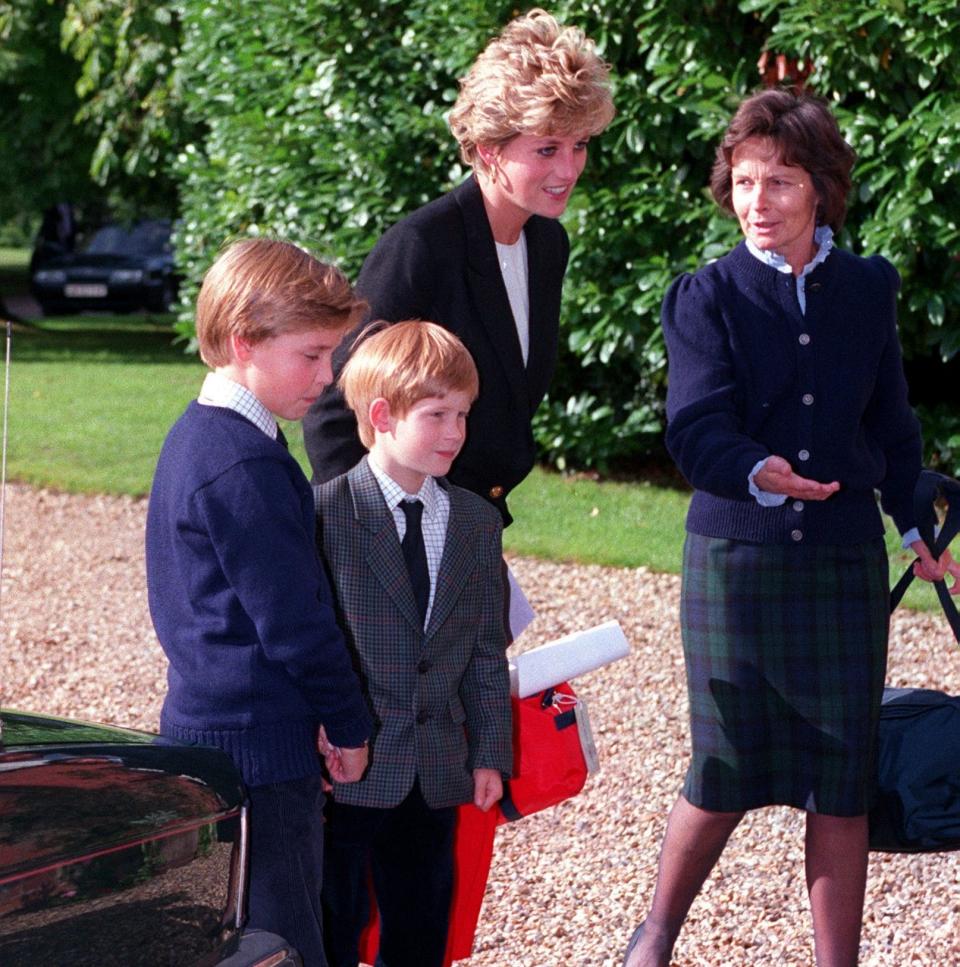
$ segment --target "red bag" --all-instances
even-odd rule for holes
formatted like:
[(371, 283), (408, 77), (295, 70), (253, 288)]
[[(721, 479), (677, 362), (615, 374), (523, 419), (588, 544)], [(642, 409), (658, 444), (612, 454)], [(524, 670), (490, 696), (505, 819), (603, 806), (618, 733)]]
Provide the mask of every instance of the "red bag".
[[(504, 795), (498, 809), (483, 813), (470, 803), (459, 807), (454, 843), (455, 854), (454, 885), (445, 967), (470, 956), (492, 857), (496, 825), (534, 813), (572, 797), (583, 789), (588, 771), (576, 718), (578, 699), (569, 683), (563, 683), (524, 699), (512, 698), (514, 777), (504, 784)], [(372, 914), (361, 940), (361, 956), (364, 962), (373, 963), (378, 947), (378, 922), (376, 904), (371, 901)]]
[(576, 717), (577, 699), (572, 687), (566, 682), (523, 699), (512, 698), (513, 727), (514, 775), (504, 786), (504, 795), (499, 804), (502, 822), (513, 821), (571, 798), (582, 790), (588, 773)]

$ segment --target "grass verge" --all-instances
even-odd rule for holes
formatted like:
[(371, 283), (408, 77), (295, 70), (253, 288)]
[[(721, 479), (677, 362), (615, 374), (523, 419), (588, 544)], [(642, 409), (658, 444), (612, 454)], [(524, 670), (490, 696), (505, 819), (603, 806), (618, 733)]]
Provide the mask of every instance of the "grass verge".
[[(147, 495), (161, 445), (169, 428), (199, 389), (206, 367), (173, 343), (169, 317), (130, 314), (126, 316), (84, 316), (42, 320), (16, 329), (13, 339), (9, 425), (8, 478), (71, 492)], [(645, 483), (603, 482), (536, 469), (510, 498), (516, 522), (504, 532), (505, 549), (513, 553), (549, 559), (621, 567), (646, 567), (659, 572), (680, 573), (687, 492)], [(939, 609), (933, 590), (915, 581), (904, 604), (929, 611)], [(893, 578), (897, 578), (909, 561), (889, 521), (887, 539)], [(283, 424), (292, 452), (309, 474), (299, 426)]]

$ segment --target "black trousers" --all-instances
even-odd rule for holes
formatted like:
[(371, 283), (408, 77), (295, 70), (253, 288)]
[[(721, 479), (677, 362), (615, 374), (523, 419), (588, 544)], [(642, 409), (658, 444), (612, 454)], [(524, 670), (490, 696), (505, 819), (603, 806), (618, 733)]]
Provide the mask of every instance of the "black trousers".
[(248, 791), (250, 804), (250, 852), (248, 910), (248, 925), (278, 934), (298, 949), (305, 967), (327, 967), (323, 946), (320, 899), (324, 850), (322, 814), (325, 800), (320, 775), (289, 782), (250, 787)]
[(371, 873), (380, 922), (380, 943), (376, 967), (442, 967), (446, 947), (453, 882), (453, 838), (456, 808), (431, 809), (424, 800), (417, 782), (400, 805), (387, 809), (352, 806), (334, 802), (328, 803), (323, 878), (324, 943), (330, 967), (357, 967), (359, 960), (358, 941), (370, 915), (369, 882)]

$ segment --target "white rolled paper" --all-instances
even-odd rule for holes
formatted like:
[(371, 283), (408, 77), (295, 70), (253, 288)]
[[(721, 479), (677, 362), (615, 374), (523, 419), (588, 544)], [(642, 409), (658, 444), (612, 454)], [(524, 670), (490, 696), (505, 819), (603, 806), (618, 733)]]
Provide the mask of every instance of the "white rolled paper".
[(514, 695), (523, 698), (606, 665), (629, 654), (629, 645), (618, 621), (609, 621), (595, 627), (568, 635), (518, 655), (510, 660), (511, 691)]

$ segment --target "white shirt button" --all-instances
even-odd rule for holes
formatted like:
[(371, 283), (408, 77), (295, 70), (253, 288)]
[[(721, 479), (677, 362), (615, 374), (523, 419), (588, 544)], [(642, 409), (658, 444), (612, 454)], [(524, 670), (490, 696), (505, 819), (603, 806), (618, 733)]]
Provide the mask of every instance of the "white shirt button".
[(814, 400), (814, 395), (807, 393), (802, 396), (802, 401), (804, 405), (809, 406), (813, 404)]
[(799, 450), (798, 456), (801, 461), (805, 461), (809, 460), (810, 456), (810, 452), (805, 449)]
[(798, 340), (801, 345), (805, 346), (809, 344), (811, 340), (811, 336), (807, 333), (803, 333), (799, 335)]
[(803, 532), (799, 529), (795, 529), (791, 531), (791, 537), (793, 541), (798, 542), (802, 540), (803, 536)]

